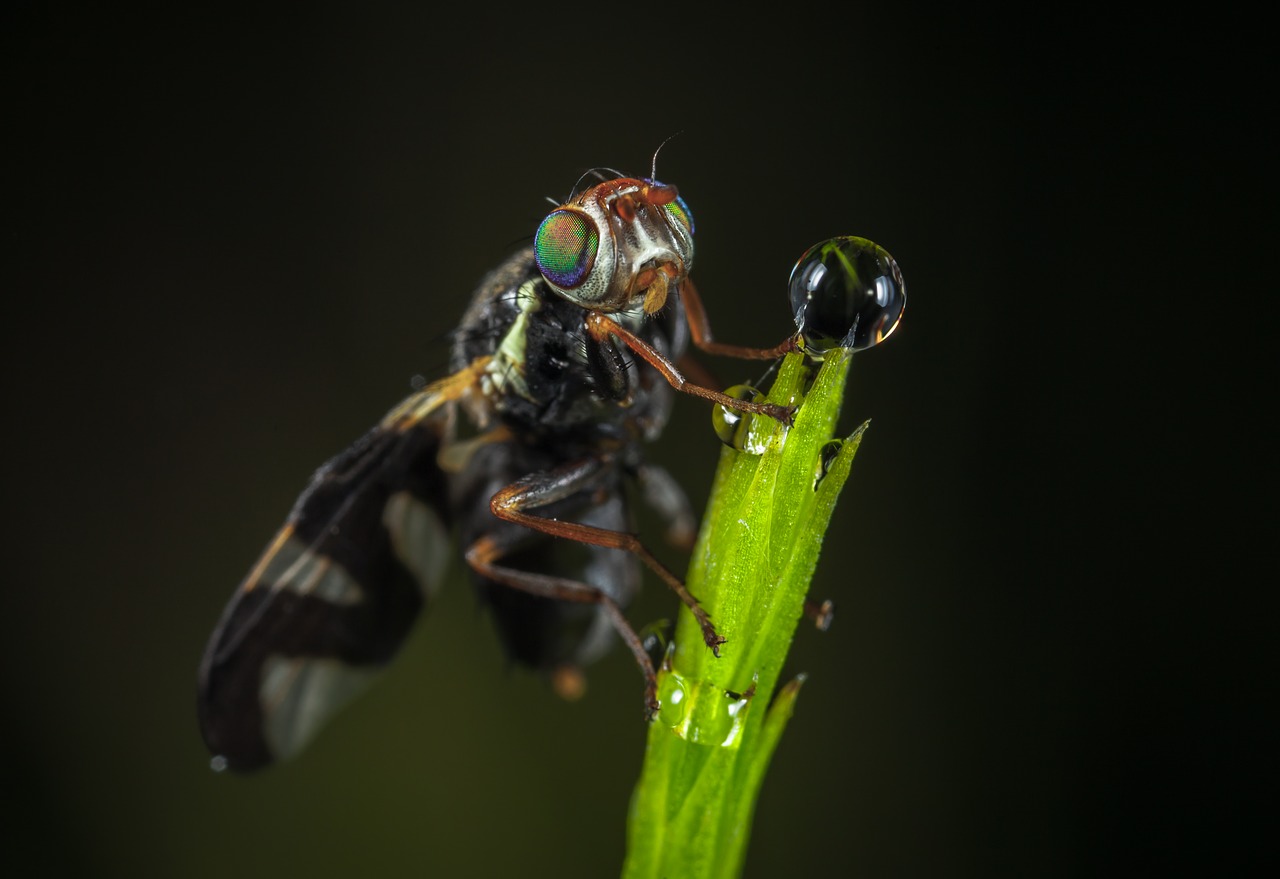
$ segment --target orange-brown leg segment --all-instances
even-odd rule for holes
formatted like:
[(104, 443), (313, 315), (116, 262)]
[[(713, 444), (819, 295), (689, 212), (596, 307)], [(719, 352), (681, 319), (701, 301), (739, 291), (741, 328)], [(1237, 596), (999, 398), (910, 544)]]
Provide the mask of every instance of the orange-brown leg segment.
[(677, 361), (677, 367), (692, 383), (708, 387), (723, 387), (724, 383), (715, 376), (711, 370), (689, 352), (685, 352)]
[(651, 554), (635, 535), (588, 525), (548, 518), (528, 512), (601, 486), (612, 464), (604, 458), (587, 458), (541, 473), (535, 473), (520, 479), (496, 493), (491, 500), (490, 507), (495, 516), (553, 536), (565, 538), (591, 545), (628, 551), (635, 555), (670, 587), (695, 616), (703, 632), (705, 642), (718, 657), (718, 645), (725, 641), (716, 632), (706, 612), (689, 592), (682, 581)]
[[(770, 403), (756, 403), (736, 399), (706, 387), (688, 382), (672, 362), (651, 346), (602, 313), (592, 312), (586, 317), (586, 328), (591, 337), (597, 341), (603, 341), (610, 336), (617, 338), (657, 370), (672, 387), (679, 391), (704, 398), (734, 410), (764, 414), (790, 426), (793, 422), (794, 408)], [(741, 349), (747, 351), (757, 349)]]
[[(708, 615), (680, 580), (648, 551), (635, 535), (593, 526), (544, 517), (531, 511), (605, 487), (612, 474), (613, 462), (606, 458), (587, 458), (551, 470), (526, 476), (498, 491), (490, 500), (490, 509), (496, 517), (542, 533), (591, 545), (630, 552), (663, 579), (695, 616), (703, 632), (704, 641), (717, 657), (724, 639), (718, 635)], [(605, 610), (618, 633), (629, 646), (645, 674), (647, 699), (652, 703), (655, 699), (653, 667), (639, 638), (627, 622), (616, 602), (597, 587), (576, 580), (514, 569), (495, 563), (513, 549), (492, 536), (485, 536), (473, 543), (466, 553), (467, 562), (475, 571), (492, 580), (545, 598), (600, 604)]]
[(485, 536), (475, 541), (468, 549), (465, 556), (469, 565), (487, 579), (542, 597), (560, 600), (597, 604), (603, 608), (614, 628), (631, 651), (645, 679), (645, 706), (649, 717), (655, 715), (659, 707), (655, 671), (644, 644), (626, 619), (621, 609), (613, 599), (596, 587), (570, 579), (524, 571), (494, 563), (512, 549), (490, 536)]
[(680, 296), (684, 306), (693, 342), (700, 349), (709, 353), (742, 359), (775, 359), (793, 351), (798, 350), (794, 335), (773, 348), (763, 349), (724, 344), (714, 341), (708, 318), (697, 290), (688, 277), (680, 283)]

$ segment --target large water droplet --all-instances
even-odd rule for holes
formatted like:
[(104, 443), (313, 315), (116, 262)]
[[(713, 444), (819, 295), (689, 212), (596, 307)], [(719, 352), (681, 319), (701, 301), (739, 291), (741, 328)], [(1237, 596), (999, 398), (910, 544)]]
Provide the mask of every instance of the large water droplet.
[(735, 747), (739, 744), (755, 687), (744, 693), (731, 693), (712, 683), (692, 680), (671, 670), (661, 676), (659, 683), (659, 721), (667, 725), (679, 736), (694, 744), (725, 747)]
[(905, 305), (905, 287), (898, 264), (884, 249), (866, 239), (844, 236), (823, 241), (809, 248), (796, 263), (789, 282), (789, 294), (802, 351), (817, 359), (834, 349), (864, 350), (888, 338), (899, 324)]

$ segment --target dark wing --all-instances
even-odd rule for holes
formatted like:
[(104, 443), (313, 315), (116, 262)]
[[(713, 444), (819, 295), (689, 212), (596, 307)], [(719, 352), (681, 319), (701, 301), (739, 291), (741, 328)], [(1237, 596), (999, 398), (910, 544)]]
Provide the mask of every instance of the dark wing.
[(437, 586), (450, 553), (445, 476), (436, 462), (447, 424), (441, 405), (450, 397), (433, 386), (409, 398), (374, 429), (316, 471), (283, 526), (233, 596), (206, 649), (199, 673), (198, 715), (204, 738), (218, 766), (250, 771), (293, 754), (397, 652), (423, 604)]

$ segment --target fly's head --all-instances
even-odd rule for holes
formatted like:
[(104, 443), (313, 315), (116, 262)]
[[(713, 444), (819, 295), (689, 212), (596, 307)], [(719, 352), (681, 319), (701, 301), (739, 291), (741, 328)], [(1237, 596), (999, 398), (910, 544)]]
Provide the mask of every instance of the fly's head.
[(647, 179), (617, 178), (593, 186), (550, 213), (542, 222), (534, 238), (535, 261), (546, 282), (562, 296), (592, 311), (613, 312), (640, 308), (652, 315), (665, 305), (669, 289), (687, 278), (694, 255), (692, 215), (674, 186)]

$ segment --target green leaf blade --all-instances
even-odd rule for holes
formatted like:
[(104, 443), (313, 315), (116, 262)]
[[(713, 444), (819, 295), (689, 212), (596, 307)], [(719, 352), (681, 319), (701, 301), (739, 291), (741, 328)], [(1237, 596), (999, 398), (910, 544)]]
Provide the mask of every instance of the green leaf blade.
[(663, 709), (649, 731), (645, 763), (631, 805), (625, 878), (680, 876), (701, 879), (737, 876), (741, 871), (756, 800), (767, 766), (793, 711), (801, 677), (783, 687), (770, 705), (800, 618), (827, 524), (861, 437), (860, 428), (821, 471), (823, 447), (832, 439), (850, 361), (847, 352), (836, 352), (817, 371), (798, 353), (784, 359), (768, 399), (800, 408), (790, 429), (763, 417), (753, 421), (750, 448), (764, 448), (760, 456), (727, 449), (722, 454), (711, 499), (687, 579), (690, 591), (697, 596), (726, 640), (718, 660), (703, 643), (700, 627), (687, 609), (678, 618), (674, 647), (659, 680)]

